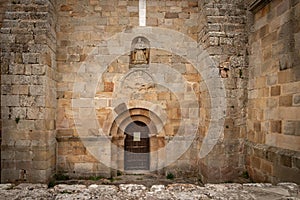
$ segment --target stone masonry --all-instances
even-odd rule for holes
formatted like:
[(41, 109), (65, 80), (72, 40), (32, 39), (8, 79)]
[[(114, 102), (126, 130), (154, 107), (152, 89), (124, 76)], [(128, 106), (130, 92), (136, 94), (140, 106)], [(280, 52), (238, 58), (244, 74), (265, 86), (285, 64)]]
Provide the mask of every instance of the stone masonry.
[(298, 1), (273, 1), (259, 9), (253, 8), (253, 22), (250, 28), (249, 47), (250, 54), (249, 59), (248, 109), (247, 128), (247, 142), (245, 147), (247, 148), (246, 165), (251, 177), (255, 180), (260, 181), (277, 182), (283, 179), (287, 181), (291, 180), (299, 179), (299, 160), (300, 140), (299, 136), (300, 116), (299, 104), (296, 102), (299, 96), (300, 72), (299, 36), (300, 26), (299, 19), (300, 15), (300, 5)]
[(56, 52), (55, 13), (54, 2), (46, 1), (12, 1), (2, 5), (6, 8), (2, 23), (1, 32), (1, 107), (2, 130), (1, 159), (1, 177), (4, 182), (12, 181), (47, 182), (55, 170), (55, 152), (56, 144), (55, 135), (56, 101)]
[[(296, 0), (146, 0), (146, 26), (139, 26), (139, 0), (87, 0), (83, 1), (67, 0), (11, 0), (0, 2), (1, 54), (1, 182), (48, 182), (55, 174), (77, 178), (95, 176), (111, 177), (121, 173), (152, 173), (199, 177), (205, 183), (228, 182), (249, 175), (252, 181), (276, 183), (286, 181), (300, 183), (300, 136), (299, 107), (300, 103), (299, 66), (300, 60), (299, 43), (299, 26), (300, 3)], [(127, 141), (126, 131), (134, 121), (147, 125), (149, 165), (143, 170), (125, 170)], [(139, 141), (139, 130), (133, 132), (133, 140)]]
[(247, 22), (245, 5), (243, 1), (199, 1), (198, 3), (200, 8), (198, 41), (209, 53), (218, 65), (220, 75), (223, 79), (226, 90), (226, 116), (224, 126), (224, 134), (223, 138), (209, 155), (200, 161), (200, 174), (204, 175), (203, 179), (210, 182), (217, 179), (221, 181), (227, 181), (233, 177), (237, 177), (243, 168), (244, 159), (243, 154), (243, 139), (246, 133), (246, 115), (247, 91), (244, 89), (247, 84), (248, 68), (246, 59), (247, 53), (246, 45), (247, 41), (246, 28), (246, 22)]

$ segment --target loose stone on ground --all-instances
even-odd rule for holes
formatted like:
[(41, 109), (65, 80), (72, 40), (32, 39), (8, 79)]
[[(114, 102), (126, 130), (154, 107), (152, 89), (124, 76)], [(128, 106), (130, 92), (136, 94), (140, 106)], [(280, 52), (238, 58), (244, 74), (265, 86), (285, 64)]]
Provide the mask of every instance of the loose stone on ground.
[(71, 185), (61, 184), (54, 186), (54, 188), (49, 188), (44, 184), (23, 184), (16, 185), (10, 184), (0, 184), (0, 199), (6, 200), (29, 199), (61, 200), (82, 199), (101, 199), (110, 200), (133, 199), (131, 200), (140, 199), (155, 200), (161, 199), (166, 200), (168, 199), (173, 200), (177, 199), (192, 200), (196, 199), (209, 200), (213, 199), (224, 200), (230, 199), (233, 200), (280, 200), (300, 200), (299, 185), (292, 183), (281, 183), (276, 185), (259, 183), (243, 184), (232, 183), (228, 184), (206, 184), (202, 187), (194, 184), (170, 184), (166, 186), (162, 185), (154, 185), (149, 188), (143, 185), (137, 184), (120, 184), (119, 186), (111, 185), (101, 185), (93, 184), (88, 186), (80, 184)]

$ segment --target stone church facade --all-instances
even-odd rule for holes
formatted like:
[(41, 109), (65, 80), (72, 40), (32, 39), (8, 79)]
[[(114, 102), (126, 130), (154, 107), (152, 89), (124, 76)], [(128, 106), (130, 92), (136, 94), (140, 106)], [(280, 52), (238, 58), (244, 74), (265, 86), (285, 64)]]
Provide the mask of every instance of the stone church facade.
[(300, 182), (300, 4), (298, 0), (132, 0), (87, 0), (83, 1), (67, 0), (2, 0), (0, 5), (1, 51), (1, 182), (47, 182), (56, 174), (62, 174), (77, 178), (95, 176), (111, 177), (121, 173), (153, 173), (164, 174), (171, 173), (177, 176), (197, 176), (204, 182), (232, 182), (247, 173), (253, 181), (274, 183), (285, 181)]

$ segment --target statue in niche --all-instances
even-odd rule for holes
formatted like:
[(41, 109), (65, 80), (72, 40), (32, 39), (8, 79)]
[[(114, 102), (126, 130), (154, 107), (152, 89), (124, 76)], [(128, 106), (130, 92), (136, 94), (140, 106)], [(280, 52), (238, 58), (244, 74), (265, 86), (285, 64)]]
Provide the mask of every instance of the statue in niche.
[(131, 64), (136, 65), (148, 64), (149, 62), (149, 43), (146, 38), (138, 37), (133, 42), (133, 47), (134, 47), (131, 52)]

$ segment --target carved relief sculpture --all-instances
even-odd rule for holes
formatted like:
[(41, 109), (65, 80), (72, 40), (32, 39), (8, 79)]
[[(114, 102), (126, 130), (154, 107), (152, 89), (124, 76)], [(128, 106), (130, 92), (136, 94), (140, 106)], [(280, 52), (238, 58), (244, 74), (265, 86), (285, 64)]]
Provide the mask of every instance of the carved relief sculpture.
[(133, 67), (135, 66), (133, 65), (138, 65), (149, 64), (149, 42), (146, 38), (141, 37), (135, 38), (132, 43), (131, 57), (130, 60), (131, 61), (130, 64), (134, 66), (130, 66)]

